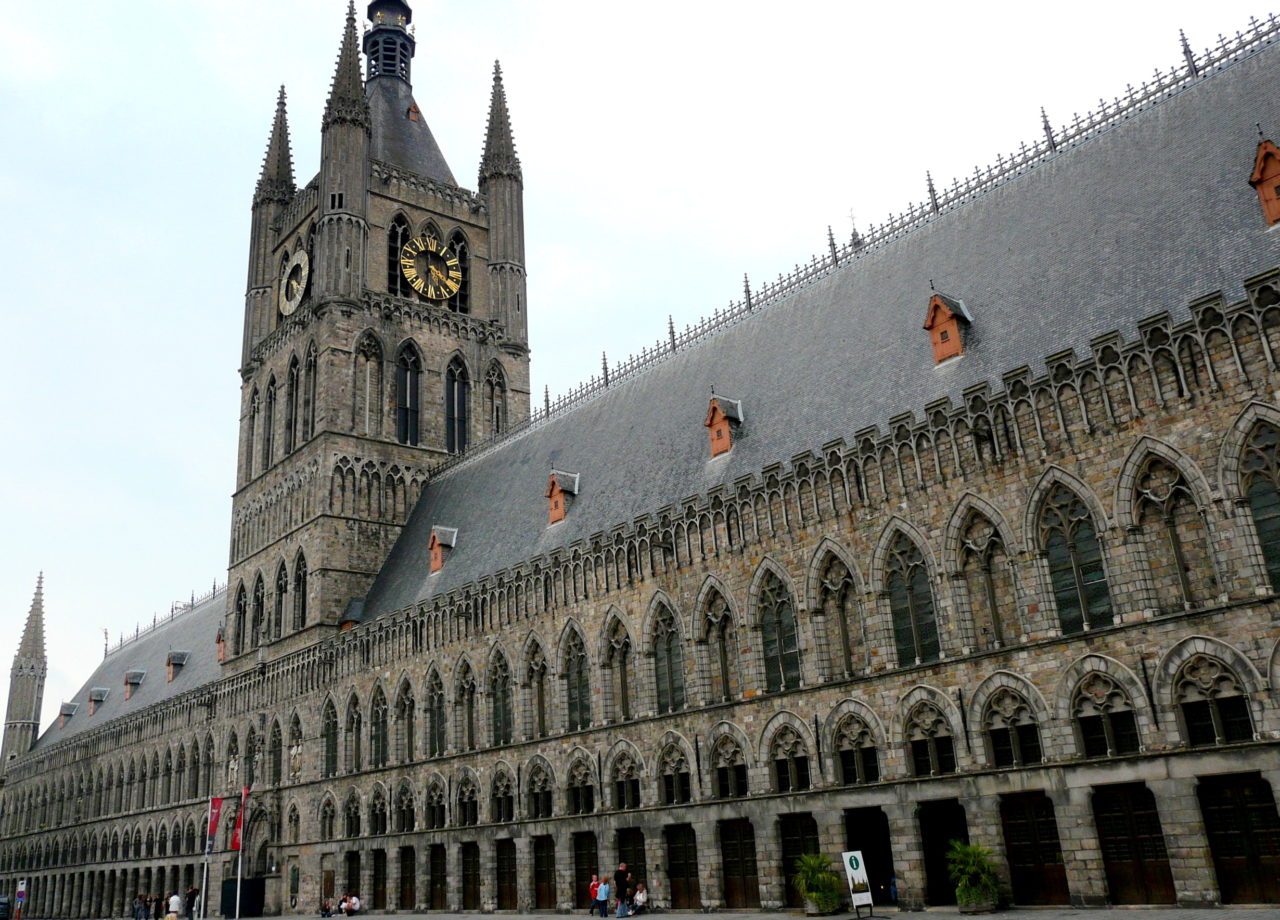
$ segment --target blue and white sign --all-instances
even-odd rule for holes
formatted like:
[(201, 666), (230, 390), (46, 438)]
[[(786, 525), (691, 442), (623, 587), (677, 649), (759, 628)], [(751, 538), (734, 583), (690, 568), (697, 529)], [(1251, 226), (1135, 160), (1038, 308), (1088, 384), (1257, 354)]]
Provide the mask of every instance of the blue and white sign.
[(873, 900), (869, 880), (863, 860), (861, 851), (847, 851), (842, 853), (842, 859), (850, 892), (852, 905), (856, 908), (862, 906), (873, 907)]

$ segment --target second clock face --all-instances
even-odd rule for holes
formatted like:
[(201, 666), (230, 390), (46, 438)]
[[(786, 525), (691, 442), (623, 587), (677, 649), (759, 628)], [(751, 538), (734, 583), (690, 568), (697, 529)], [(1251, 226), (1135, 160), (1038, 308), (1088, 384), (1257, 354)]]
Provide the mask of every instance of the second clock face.
[(457, 254), (432, 236), (420, 236), (412, 239), (401, 248), (400, 255), (401, 271), (413, 289), (429, 300), (443, 301), (457, 293), (461, 285), (462, 275), (460, 263)]

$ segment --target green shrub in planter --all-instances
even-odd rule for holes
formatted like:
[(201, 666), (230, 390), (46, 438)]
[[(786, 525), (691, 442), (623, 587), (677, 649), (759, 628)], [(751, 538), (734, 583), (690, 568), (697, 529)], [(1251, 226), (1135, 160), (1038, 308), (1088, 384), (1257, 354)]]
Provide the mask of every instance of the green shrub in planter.
[(823, 854), (802, 854), (796, 861), (794, 883), (797, 890), (806, 900), (810, 901), (819, 913), (833, 913), (841, 907), (842, 880), (830, 867), (830, 862)]
[(947, 856), (948, 869), (951, 878), (956, 884), (957, 901), (960, 906), (997, 905), (1000, 895), (1000, 884), (992, 852), (985, 847), (952, 839)]

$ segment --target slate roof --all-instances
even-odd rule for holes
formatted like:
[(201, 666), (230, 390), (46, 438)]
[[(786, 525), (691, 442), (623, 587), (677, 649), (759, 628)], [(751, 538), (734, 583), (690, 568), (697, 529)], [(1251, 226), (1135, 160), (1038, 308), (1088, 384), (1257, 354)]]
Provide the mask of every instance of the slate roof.
[[(1131, 338), (1137, 321), (1167, 309), (1176, 320), (1187, 317), (1187, 301), (1220, 288), (1238, 298), (1241, 280), (1280, 264), (1280, 234), (1268, 233), (1249, 176), (1257, 143), (1256, 122), (1280, 131), (1280, 46), (1269, 45), (948, 212), (871, 251), (811, 285), (566, 411), (448, 469), (429, 484), (364, 603), (367, 619), (437, 595), (812, 449), (947, 396), (958, 402), (964, 388), (985, 381), (999, 386), (1002, 374), (1070, 347), (1087, 356), (1090, 340), (1119, 328)], [(920, 319), (931, 295), (930, 280), (967, 304), (979, 334), (961, 358), (936, 367)], [(747, 421), (731, 452), (710, 461), (703, 424), (712, 386), (741, 400)], [(580, 492), (564, 521), (548, 527), (545, 487), (553, 467), (580, 473)], [(458, 542), (441, 573), (429, 575), (428, 540), (435, 523), (459, 528)]]
[[(62, 727), (56, 721), (39, 736), (32, 750), (39, 750), (214, 681), (220, 676), (220, 668), (216, 656), (216, 634), (225, 614), (226, 592), (224, 587), (191, 608), (177, 613), (138, 637), (112, 650), (100, 663), (68, 703), (79, 704), (75, 712)], [(166, 665), (170, 650), (189, 652), (187, 659), (171, 683), (167, 681)], [(125, 700), (126, 673), (144, 671), (146, 676), (134, 688), (131, 699)], [(92, 688), (106, 688), (108, 692), (105, 699), (96, 705), (94, 715), (89, 714), (89, 695)]]
[(372, 136), (370, 142), (370, 156), (421, 176), (456, 186), (456, 181), (428, 125), (427, 113), (421, 112), (416, 122), (407, 116), (411, 107), (416, 105), (410, 86), (398, 78), (382, 76), (367, 80), (366, 89), (372, 124)]

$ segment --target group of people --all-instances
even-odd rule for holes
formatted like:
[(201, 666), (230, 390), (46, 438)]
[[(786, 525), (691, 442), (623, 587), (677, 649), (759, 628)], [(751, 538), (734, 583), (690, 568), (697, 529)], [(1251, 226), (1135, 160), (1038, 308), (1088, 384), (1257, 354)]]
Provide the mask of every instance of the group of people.
[(648, 893), (644, 882), (636, 880), (624, 861), (618, 867), (611, 880), (607, 875), (603, 879), (593, 873), (589, 889), (593, 904), (588, 910), (588, 915), (594, 915), (597, 911), (600, 917), (608, 917), (610, 897), (615, 898), (615, 917), (624, 918), (644, 913), (647, 909)]
[[(339, 902), (337, 910), (339, 915), (350, 917), (359, 912), (362, 903), (356, 893), (344, 893)], [(327, 918), (331, 917), (335, 914), (331, 899), (325, 899), (321, 906), (321, 916)]]
[(139, 894), (132, 900), (133, 920), (175, 920), (184, 915), (190, 920), (194, 920), (198, 889), (191, 887), (183, 896), (176, 891), (167, 897), (153, 894)]

